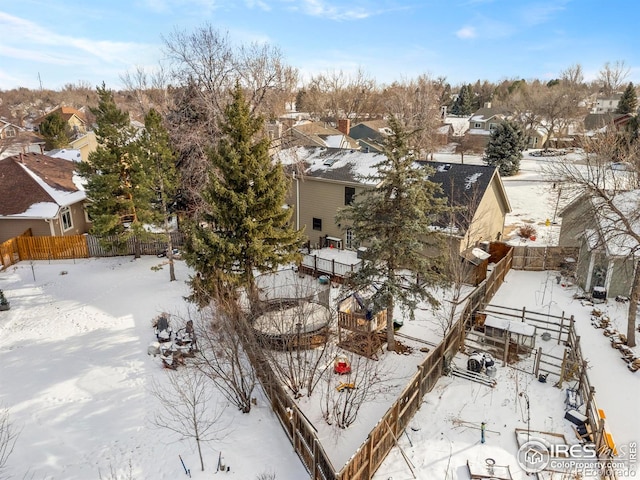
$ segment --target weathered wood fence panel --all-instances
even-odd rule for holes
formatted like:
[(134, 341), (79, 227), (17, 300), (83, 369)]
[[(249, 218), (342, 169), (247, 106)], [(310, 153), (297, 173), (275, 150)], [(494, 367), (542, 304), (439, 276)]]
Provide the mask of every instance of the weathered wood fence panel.
[[(6, 241), (0, 244), (0, 257), (2, 270), (20, 261), (29, 260), (52, 260), (125, 255), (134, 255), (137, 251), (142, 255), (158, 255), (166, 250), (166, 238), (164, 234), (155, 234), (153, 238), (139, 241), (134, 237), (129, 239), (120, 249), (103, 247), (98, 238), (92, 235), (48, 236), (33, 236), (26, 234)], [(172, 243), (175, 248), (184, 245), (184, 235), (180, 232), (171, 232)]]
[(513, 259), (513, 263), (512, 268), (516, 270), (531, 270), (535, 271), (554, 270), (560, 270), (565, 262), (567, 258), (577, 259), (579, 248), (575, 247), (549, 246), (514, 246)]
[(422, 404), (422, 397), (434, 388), (437, 382), (464, 340), (465, 329), (471, 325), (473, 313), (476, 309), (488, 303), (502, 283), (511, 266), (512, 256), (512, 249), (506, 248), (504, 252), (504, 257), (497, 261), (485, 281), (480, 284), (468, 298), (464, 299), (466, 306), (459, 318), (438, 346), (434, 348), (419, 366), (417, 372), (396, 401), (379, 421), (364, 442), (338, 474), (340, 480), (370, 480), (395, 444), (394, 436), (398, 438)]
[[(155, 234), (152, 238), (141, 241), (135, 237), (131, 237), (119, 247), (105, 247), (98, 237), (91, 235), (85, 235), (90, 257), (104, 257), (126, 255), (134, 255), (138, 251), (140, 255), (158, 255), (165, 251), (167, 242), (165, 234)], [(173, 247), (181, 247), (184, 243), (184, 235), (180, 232), (170, 232)], [(107, 237), (106, 241), (115, 244), (117, 239), (116, 237)]]

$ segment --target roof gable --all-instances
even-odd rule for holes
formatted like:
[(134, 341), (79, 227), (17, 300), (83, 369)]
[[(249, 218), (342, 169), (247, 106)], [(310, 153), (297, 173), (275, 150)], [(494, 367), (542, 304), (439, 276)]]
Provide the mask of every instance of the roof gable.
[(74, 116), (79, 119), (82, 123), (86, 123), (86, 121), (83, 113), (76, 109), (71, 107), (61, 106), (56, 108), (41, 116), (34, 120), (34, 125), (38, 125), (44, 121), (47, 117), (53, 114), (59, 113), (66, 123)]
[(50, 204), (57, 213), (57, 207), (69, 205), (85, 199), (85, 193), (74, 180), (75, 170), (75, 162), (34, 153), (28, 153), (8, 157), (0, 161), (0, 216), (18, 216), (28, 211), (32, 206), (43, 203)]

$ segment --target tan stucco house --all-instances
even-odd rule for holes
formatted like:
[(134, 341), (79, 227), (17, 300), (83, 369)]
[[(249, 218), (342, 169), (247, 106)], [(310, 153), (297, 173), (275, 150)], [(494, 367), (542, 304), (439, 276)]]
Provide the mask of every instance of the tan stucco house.
[[(378, 165), (385, 157), (380, 153), (298, 147), (280, 152), (276, 159), (285, 164), (292, 181), (287, 203), (294, 209), (292, 220), (296, 228), (304, 228), (311, 247), (357, 248), (350, 228), (335, 221), (337, 211), (351, 202), (354, 197), (367, 188), (376, 188), (366, 177), (374, 173)], [(441, 184), (444, 196), (448, 198), (451, 205), (464, 207), (459, 214), (446, 220), (447, 225), (436, 225), (448, 233), (462, 251), (483, 242), (501, 238), (506, 214), (512, 210), (496, 167), (436, 162), (416, 162), (428, 166), (435, 171), (431, 180)]]
[(59, 113), (68, 126), (74, 138), (78, 137), (85, 134), (87, 130), (87, 124), (83, 113), (74, 108), (65, 106), (60, 106), (36, 119), (33, 122), (35, 128), (38, 129), (40, 124), (49, 116), (54, 114)]

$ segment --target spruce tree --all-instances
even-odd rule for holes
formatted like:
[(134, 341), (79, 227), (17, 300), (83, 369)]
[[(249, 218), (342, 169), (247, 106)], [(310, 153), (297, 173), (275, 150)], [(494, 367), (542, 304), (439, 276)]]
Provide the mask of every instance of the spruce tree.
[(41, 123), (38, 130), (45, 140), (45, 146), (48, 150), (68, 147), (70, 139), (69, 127), (59, 112), (55, 112), (55, 113), (48, 115)]
[(520, 125), (510, 121), (505, 121), (498, 124), (491, 134), (489, 142), (485, 150), (483, 160), (487, 165), (497, 167), (501, 176), (512, 176), (519, 172), (523, 149), (526, 147), (526, 138)]
[(135, 130), (131, 127), (128, 113), (121, 110), (116, 106), (112, 92), (103, 85), (97, 89), (99, 100), (97, 108), (90, 109), (96, 118), (97, 127), (95, 131), (98, 143), (97, 149), (89, 155), (88, 162), (80, 162), (79, 167), (80, 174), (86, 179), (85, 191), (90, 202), (87, 208), (92, 224), (91, 232), (101, 238), (101, 243), (106, 247), (122, 251), (128, 239), (143, 230), (143, 224), (147, 219), (138, 215), (135, 196), (137, 192), (138, 182), (142, 175), (141, 166), (135, 154)]
[(630, 82), (623, 93), (617, 106), (616, 113), (625, 114), (631, 114), (635, 115), (637, 112), (637, 96), (635, 88), (632, 82)]
[(249, 105), (240, 86), (236, 85), (232, 95), (232, 101), (225, 109), (222, 121), (222, 136), (217, 146), (209, 155), (209, 181), (201, 194), (207, 206), (198, 220), (190, 223), (185, 255), (187, 263), (195, 269), (197, 276), (191, 278), (192, 300), (202, 303), (227, 292), (230, 287), (245, 287), (252, 305), (257, 299), (254, 272), (264, 273), (276, 270), (278, 266), (294, 261), (299, 257), (298, 249), (302, 241), (300, 232), (293, 229), (290, 224), (291, 210), (285, 208), (288, 183), (281, 165), (272, 163), (269, 154), (269, 140), (263, 134), (264, 119), (251, 113)]
[(164, 126), (162, 116), (152, 108), (145, 117), (145, 128), (137, 142), (138, 159), (143, 167), (137, 171), (142, 174), (137, 177), (138, 191), (135, 197), (136, 208), (139, 217), (144, 210), (144, 216), (151, 224), (162, 227), (166, 240), (166, 248), (170, 274), (170, 281), (176, 281), (173, 257), (173, 246), (170, 233), (170, 218), (178, 187), (178, 175), (175, 161), (177, 156), (171, 147), (168, 132)]
[[(384, 152), (386, 158), (376, 166), (376, 173), (366, 179), (367, 183), (378, 186), (365, 190), (355, 198), (354, 202), (340, 211), (335, 219), (353, 230), (354, 236), (360, 244), (366, 246), (361, 268), (349, 278), (349, 286), (356, 290), (372, 286), (376, 288), (372, 298), (374, 310), (387, 309), (387, 349), (392, 352), (395, 348), (394, 331), (394, 307), (399, 304), (412, 315), (419, 301), (425, 300), (436, 306), (438, 302), (427, 289), (444, 281), (444, 271), (441, 267), (442, 238), (440, 233), (431, 228), (448, 210), (440, 185), (429, 180), (431, 170), (416, 163), (414, 157), (409, 152), (407, 135), (401, 128), (396, 119), (392, 118), (389, 123), (393, 133), (388, 137)], [(417, 281), (407, 281), (405, 277), (406, 270), (412, 271)]]
[(463, 85), (460, 90), (457, 98), (452, 107), (452, 113), (455, 115), (466, 116), (471, 114), (473, 107), (472, 98), (473, 94), (472, 89), (470, 85)]

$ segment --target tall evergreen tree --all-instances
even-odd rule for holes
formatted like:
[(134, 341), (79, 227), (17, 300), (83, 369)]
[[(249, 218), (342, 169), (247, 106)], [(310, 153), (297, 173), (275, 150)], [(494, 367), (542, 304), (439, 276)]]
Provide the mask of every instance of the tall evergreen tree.
[(466, 85), (466, 84), (461, 87), (458, 96), (454, 103), (452, 107), (452, 114), (457, 115), (465, 116), (471, 114), (473, 109), (473, 93), (471, 85)]
[(97, 127), (95, 131), (98, 143), (97, 149), (89, 155), (88, 162), (80, 162), (79, 167), (80, 174), (86, 179), (85, 191), (90, 202), (87, 209), (92, 222), (92, 232), (101, 238), (104, 245), (111, 248), (122, 249), (127, 240), (136, 234), (144, 232), (144, 225), (149, 219), (144, 210), (138, 211), (141, 194), (148, 201), (148, 194), (145, 189), (139, 189), (140, 184), (144, 181), (144, 171), (135, 150), (135, 129), (131, 127), (128, 113), (121, 110), (116, 106), (112, 92), (103, 85), (97, 89), (99, 100), (97, 108), (91, 109), (96, 118)]
[(143, 210), (148, 210), (145, 216), (153, 225), (162, 226), (166, 239), (166, 248), (170, 274), (170, 281), (176, 281), (173, 254), (173, 246), (170, 231), (170, 218), (178, 187), (178, 174), (176, 166), (176, 154), (171, 147), (168, 133), (163, 124), (162, 117), (155, 109), (151, 109), (145, 117), (145, 128), (137, 142), (138, 158), (144, 168), (138, 170), (141, 172), (136, 204), (138, 213)]
[[(430, 227), (447, 211), (446, 199), (442, 197), (440, 185), (429, 180), (430, 169), (417, 165), (407, 146), (407, 135), (393, 117), (389, 123), (393, 133), (388, 139), (385, 149), (385, 159), (376, 166), (376, 173), (367, 178), (367, 183), (376, 184), (376, 188), (367, 189), (356, 197), (353, 203), (338, 213), (337, 220), (351, 228), (357, 241), (366, 247), (361, 268), (349, 278), (350, 286), (356, 289), (372, 286), (376, 289), (372, 299), (375, 310), (387, 309), (387, 349), (392, 352), (395, 348), (394, 329), (394, 307), (398, 303), (412, 315), (418, 301), (425, 300), (436, 306), (438, 302), (427, 289), (444, 281), (441, 252), (442, 235)], [(407, 282), (404, 275), (406, 269), (411, 270), (419, 281)]]
[(38, 130), (45, 139), (45, 146), (48, 150), (67, 147), (70, 141), (70, 137), (69, 126), (58, 111), (47, 116), (41, 123)]
[(526, 138), (522, 129), (519, 124), (507, 120), (498, 124), (491, 134), (489, 142), (485, 150), (483, 160), (487, 165), (497, 167), (501, 176), (512, 176), (519, 172), (523, 149), (526, 147)]
[(632, 82), (630, 82), (623, 93), (618, 104), (616, 111), (616, 113), (625, 114), (631, 114), (635, 115), (637, 112), (638, 103), (637, 100), (637, 96), (635, 88)]
[(288, 186), (281, 164), (273, 164), (269, 156), (269, 140), (262, 134), (264, 118), (253, 115), (240, 87), (237, 83), (232, 95), (232, 101), (225, 109), (222, 125), (222, 136), (216, 148), (209, 156), (209, 181), (202, 194), (207, 207), (198, 220), (190, 224), (185, 258), (198, 274), (191, 279), (192, 298), (200, 303), (227, 291), (229, 287), (244, 286), (253, 304), (257, 298), (254, 272), (268, 272), (296, 259), (301, 241), (301, 232), (294, 230), (290, 225), (291, 210), (284, 208)]

